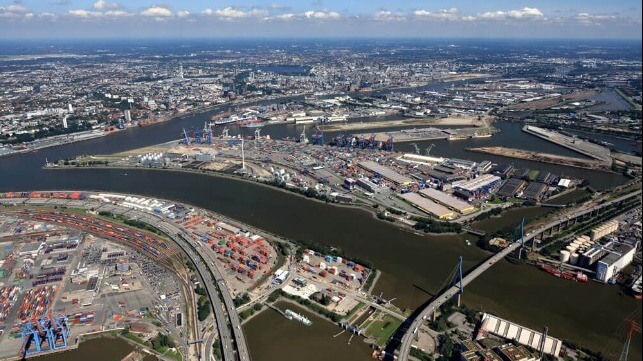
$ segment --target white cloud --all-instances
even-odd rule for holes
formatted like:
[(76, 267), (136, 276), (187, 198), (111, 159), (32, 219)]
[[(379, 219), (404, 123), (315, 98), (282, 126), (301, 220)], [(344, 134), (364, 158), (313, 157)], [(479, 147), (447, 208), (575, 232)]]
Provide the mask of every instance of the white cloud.
[(402, 13), (395, 13), (390, 11), (382, 10), (374, 14), (373, 19), (379, 21), (402, 21), (406, 20), (406, 16)]
[(304, 14), (305, 17), (311, 19), (325, 20), (328, 19), (338, 19), (342, 16), (338, 13), (333, 11), (306, 11)]
[(171, 17), (173, 15), (172, 11), (164, 7), (160, 6), (153, 6), (143, 10), (140, 14), (140, 15), (148, 17), (163, 18)]
[(0, 18), (33, 18), (33, 13), (29, 9), (19, 4), (14, 4), (4, 7), (0, 6)]
[(231, 20), (247, 18), (265, 18), (269, 16), (269, 12), (267, 10), (259, 9), (254, 9), (247, 11), (240, 10), (232, 7), (225, 7), (227, 8), (213, 10), (208, 8), (203, 11), (203, 14), (217, 17), (223, 19), (227, 20)]
[(278, 20), (288, 21), (296, 18), (297, 16), (296, 14), (290, 13), (284, 13), (286, 14), (275, 15), (277, 16), (272, 16), (271, 19)]
[(449, 8), (451, 9), (442, 10), (434, 11), (436, 12), (425, 10), (417, 10), (412, 14), (419, 18), (439, 20), (458, 20), (460, 17), (460, 11), (456, 8)]
[(97, 10), (113, 10), (121, 8), (121, 5), (117, 3), (109, 2), (108, 2), (104, 0), (97, 0), (97, 1), (93, 3), (93, 8)]
[(544, 19), (544, 15), (538, 8), (534, 8), (524, 7), (526, 8), (516, 10), (504, 11), (486, 12), (479, 15), (479, 18), (483, 19), (492, 20), (506, 20), (511, 19), (515, 20), (528, 19)]
[(80, 18), (87, 18), (103, 16), (101, 12), (84, 10), (85, 9), (75, 9), (73, 10), (69, 10), (68, 13), (70, 16)]
[(177, 16), (180, 18), (184, 18), (189, 16), (190, 14), (190, 12), (186, 10), (182, 10), (177, 12)]
[(584, 25), (599, 25), (603, 22), (617, 20), (617, 16), (613, 15), (595, 15), (587, 13), (580, 13), (573, 19)]
[(90, 11), (81, 9), (68, 10), (68, 15), (73, 17), (85, 19), (94, 18), (103, 18), (101, 17), (109, 18), (114, 18), (131, 16), (132, 14), (128, 12), (121, 10), (112, 10), (104, 12), (98, 11)]

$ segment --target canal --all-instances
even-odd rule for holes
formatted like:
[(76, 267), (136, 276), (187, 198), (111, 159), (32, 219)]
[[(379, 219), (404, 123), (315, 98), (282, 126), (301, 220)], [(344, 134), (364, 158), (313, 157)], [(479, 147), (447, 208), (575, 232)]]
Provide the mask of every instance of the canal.
[[(474, 246), (467, 246), (465, 240), (469, 238), (475, 245), (475, 238), (467, 235), (435, 236), (416, 235), (375, 219), (371, 213), (352, 208), (331, 206), (255, 184), (222, 178), (193, 174), (139, 170), (73, 170), (47, 171), (40, 169), (46, 159), (60, 159), (82, 154), (110, 153), (155, 144), (177, 138), (183, 127), (198, 126), (208, 119), (208, 113), (154, 126), (127, 130), (114, 135), (81, 143), (52, 148), (18, 156), (0, 159), (0, 190), (86, 189), (136, 193), (181, 201), (211, 210), (295, 240), (309, 240), (343, 249), (347, 254), (369, 260), (383, 273), (374, 292), (386, 298), (397, 298), (393, 303), (402, 308), (415, 308), (440, 287), (455, 265), (459, 256), (464, 256), (466, 270), (482, 261), (488, 255)], [(616, 287), (594, 283), (578, 284), (558, 279), (534, 268), (501, 262), (465, 290), (464, 301), (471, 306), (538, 329), (546, 325), (554, 337), (568, 338), (588, 347), (600, 350), (614, 335), (621, 321), (641, 304), (632, 298), (621, 295)], [(522, 146), (548, 152), (565, 150), (522, 133), (518, 124), (497, 123), (502, 132), (492, 138), (449, 142), (436, 142), (435, 154), (470, 159), (491, 158), (462, 150), (473, 142), (482, 146), (512, 140), (507, 146)], [(250, 347), (275, 358), (274, 349), (313, 348), (317, 341), (299, 337), (298, 325), (283, 325), (284, 337), (272, 339), (275, 345), (261, 345), (263, 337), (272, 337), (272, 328), (268, 333), (260, 321), (267, 316), (262, 314), (247, 325)], [(604, 188), (623, 183), (627, 180), (619, 175), (527, 162), (510, 161), (515, 164), (567, 175), (584, 175), (595, 188)], [(539, 215), (541, 210), (514, 212), (489, 222), (489, 227), (517, 225), (523, 216), (530, 219)], [(301, 131), (295, 125), (264, 128), (264, 134), (274, 132), (274, 137), (294, 135)], [(632, 355), (640, 357), (641, 345), (637, 340)], [(335, 360), (355, 360), (348, 354)], [(507, 158), (498, 157), (501, 161), (508, 162)]]

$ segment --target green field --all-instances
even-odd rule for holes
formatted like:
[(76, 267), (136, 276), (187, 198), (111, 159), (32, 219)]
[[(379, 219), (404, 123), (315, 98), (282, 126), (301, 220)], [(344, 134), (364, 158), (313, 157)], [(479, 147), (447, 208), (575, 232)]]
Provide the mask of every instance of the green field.
[(396, 329), (400, 326), (401, 322), (397, 319), (387, 314), (378, 313), (378, 314), (373, 316), (374, 320), (369, 323), (365, 330), (366, 334), (375, 339), (375, 343), (380, 346), (384, 346), (391, 336), (395, 333)]

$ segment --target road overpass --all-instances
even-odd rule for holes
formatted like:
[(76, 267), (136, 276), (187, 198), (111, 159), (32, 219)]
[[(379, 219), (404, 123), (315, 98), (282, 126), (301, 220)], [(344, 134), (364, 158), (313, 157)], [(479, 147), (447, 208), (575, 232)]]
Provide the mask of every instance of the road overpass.
[[(561, 228), (575, 223), (575, 220), (594, 215), (598, 215), (605, 209), (614, 205), (619, 205), (624, 201), (641, 195), (641, 191), (639, 190), (617, 198), (599, 205), (564, 215), (526, 235), (523, 240), (517, 240), (501, 251), (495, 254), (478, 266), (469, 272), (462, 280), (463, 286), (466, 286), (490, 268), (496, 263), (518, 249), (523, 243), (525, 244), (544, 233), (554, 229), (556, 227), (560, 230)], [(415, 317), (405, 331), (402, 338), (398, 359), (400, 361), (408, 361), (413, 339), (420, 327), (429, 316), (435, 312), (435, 310), (460, 293), (460, 288), (456, 285), (447, 289), (443, 292), (439, 294), (419, 312), (414, 313)]]
[[(126, 207), (89, 200), (75, 200), (40, 198), (36, 199), (22, 198), (11, 198), (9, 199), (0, 199), (0, 204), (22, 204), (39, 206), (43, 205), (52, 206), (63, 206), (77, 208), (92, 209), (96, 211), (107, 211), (143, 221), (157, 228), (167, 234), (186, 254), (194, 262), (197, 272), (203, 281), (205, 289), (214, 311), (218, 331), (222, 346), (223, 361), (251, 361), (239, 318), (230, 293), (221, 274), (210, 255), (205, 252), (200, 252), (193, 244), (200, 242), (174, 223), (156, 214), (143, 212)], [(205, 361), (212, 361), (212, 337), (205, 345)], [(223, 301), (219, 298), (220, 293)]]

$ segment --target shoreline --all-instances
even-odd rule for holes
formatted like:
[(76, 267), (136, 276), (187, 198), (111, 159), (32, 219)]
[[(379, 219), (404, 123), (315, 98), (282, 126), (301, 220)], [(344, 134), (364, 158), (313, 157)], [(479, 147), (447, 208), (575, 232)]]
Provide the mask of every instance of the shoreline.
[(162, 168), (129, 167), (123, 166), (112, 166), (108, 165), (100, 166), (93, 165), (91, 166), (70, 166), (42, 167), (47, 170), (78, 170), (87, 169), (142, 170), (167, 171), (181, 173), (185, 173), (215, 177), (244, 182), (283, 192), (292, 195), (300, 197), (304, 199), (322, 204), (364, 211), (371, 214), (372, 218), (394, 226), (404, 231), (410, 232), (419, 236), (444, 236), (462, 234), (467, 232), (459, 233), (449, 232), (439, 233), (418, 231), (410, 226), (398, 221), (392, 222), (376, 217), (381, 207), (375, 208), (359, 204), (350, 204), (338, 202), (327, 202), (311, 197), (307, 197), (297, 192), (284, 188), (274, 186), (242, 177), (220, 172), (212, 171), (201, 171), (184, 169)]

